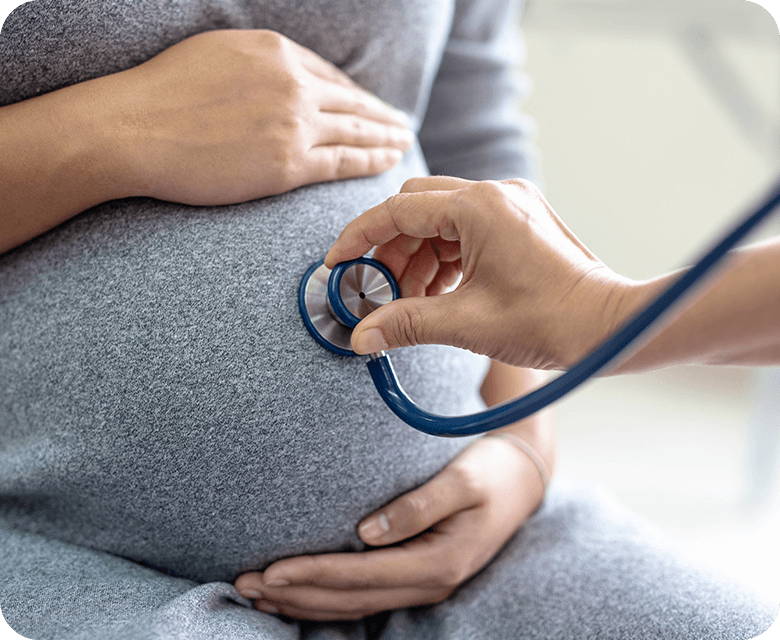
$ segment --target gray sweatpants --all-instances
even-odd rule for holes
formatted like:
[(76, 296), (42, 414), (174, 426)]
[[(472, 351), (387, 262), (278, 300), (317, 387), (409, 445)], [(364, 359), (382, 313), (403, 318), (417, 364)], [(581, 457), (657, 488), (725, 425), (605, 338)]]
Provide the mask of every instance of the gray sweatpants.
[(383, 614), (359, 623), (327, 624), (301, 624), (259, 612), (229, 584), (221, 582), (201, 584), (167, 575), (116, 556), (64, 544), (7, 528), (0, 528), (0, 575), (5, 576), (0, 591), (3, 614), (14, 629), (33, 640), (67, 640), (99, 638), (106, 640), (231, 640), (356, 639), (379, 638), (389, 640), (446, 638), (583, 640), (587, 639), (742, 640), (758, 635), (770, 626), (777, 613), (777, 605), (690, 561), (656, 530), (630, 515), (598, 489), (576, 487), (557, 480), (542, 508), (532, 516), (493, 562), (441, 604)]

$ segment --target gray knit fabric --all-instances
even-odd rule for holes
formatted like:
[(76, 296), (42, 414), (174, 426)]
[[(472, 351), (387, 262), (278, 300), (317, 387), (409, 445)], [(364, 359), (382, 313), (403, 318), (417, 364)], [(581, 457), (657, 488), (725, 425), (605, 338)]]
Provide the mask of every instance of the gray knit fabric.
[[(777, 608), (693, 568), (603, 500), (561, 486), (491, 566), (441, 606), (392, 613), (350, 625), (301, 625), (253, 611), (230, 585), (237, 575), (290, 555), (362, 549), (354, 527), (364, 515), (435, 474), (465, 443), (421, 435), (393, 418), (374, 391), (362, 359), (335, 357), (311, 340), (297, 313), (296, 290), (303, 271), (323, 255), (346, 222), (399, 189), (404, 179), (430, 170), (476, 178), (535, 175), (526, 150), (527, 127), (511, 110), (516, 88), (508, 73), (509, 6), (505, 0), (324, 0), (304, 2), (289, 0), (35, 0), (14, 10), (0, 33), (0, 106), (134, 66), (190, 35), (217, 27), (275, 29), (339, 65), (369, 90), (413, 115), (421, 140), (398, 168), (374, 178), (308, 186), (283, 195), (234, 206), (197, 208), (139, 198), (104, 203), (0, 258), (0, 608), (15, 629), (34, 640), (76, 638), (515, 638), (748, 638), (769, 626)], [(426, 408), (443, 413), (464, 413), (478, 408), (477, 390), (487, 363), (471, 354), (443, 347), (420, 347), (393, 356), (403, 383)]]

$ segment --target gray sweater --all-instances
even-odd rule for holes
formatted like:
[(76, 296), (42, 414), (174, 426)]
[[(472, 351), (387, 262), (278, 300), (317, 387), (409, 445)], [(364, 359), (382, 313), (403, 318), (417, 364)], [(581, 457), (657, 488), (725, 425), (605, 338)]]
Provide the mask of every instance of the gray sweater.
[[(441, 605), (394, 612), (352, 624), (298, 624), (255, 611), (229, 584), (241, 571), (261, 568), (282, 556), (361, 548), (354, 526), (369, 512), (434, 475), (463, 445), (463, 441), (427, 437), (398, 422), (377, 397), (361, 358), (338, 358), (317, 345), (301, 323), (296, 304), (296, 286), (307, 267), (322, 256), (348, 220), (397, 191), (406, 178), (430, 171), (474, 178), (534, 177), (526, 150), (526, 127), (514, 110), (518, 89), (508, 70), (517, 42), (507, 0), (37, 0), (15, 9), (0, 33), (0, 106), (137, 65), (189, 35), (215, 28), (275, 29), (337, 64), (365, 87), (413, 116), (420, 142), (395, 170), (374, 178), (308, 186), (283, 195), (233, 206), (195, 208), (143, 198), (107, 202), (0, 257), (0, 607), (12, 627), (33, 640), (227, 640), (503, 638), (632, 638), (748, 638), (767, 627), (777, 607), (692, 566), (656, 535), (603, 498), (557, 484), (546, 502), (488, 567)], [(477, 392), (486, 361), (458, 350), (427, 346), (400, 352), (394, 359), (402, 382), (419, 402), (435, 412), (460, 413), (479, 408)]]
[[(286, 555), (359, 548), (354, 526), (368, 512), (433, 475), (464, 443), (416, 434), (390, 414), (373, 389), (362, 358), (345, 359), (324, 351), (306, 332), (297, 309), (296, 290), (305, 268), (322, 257), (348, 220), (397, 191), (406, 178), (429, 173), (425, 155), (417, 145), (396, 169), (378, 177), (304, 187), (283, 195), (232, 206), (199, 208), (141, 198), (113, 201), (94, 208), (0, 258), (0, 515), (17, 528), (115, 554), (197, 581), (228, 580)], [(413, 116), (434, 171), (475, 177), (524, 174), (523, 130), (503, 103), (514, 95), (501, 39), (507, 2), (465, 2), (455, 15), (451, 0), (355, 3), (224, 0), (140, 0), (111, 2), (39, 0), (19, 7), (6, 22), (0, 40), (0, 105), (134, 66), (191, 34), (214, 28), (266, 28), (277, 30), (342, 67), (362, 85)], [(478, 409), (477, 390), (486, 364), (481, 359), (452, 349), (428, 347), (400, 352), (395, 360), (402, 382), (421, 403), (434, 411), (457, 413)]]

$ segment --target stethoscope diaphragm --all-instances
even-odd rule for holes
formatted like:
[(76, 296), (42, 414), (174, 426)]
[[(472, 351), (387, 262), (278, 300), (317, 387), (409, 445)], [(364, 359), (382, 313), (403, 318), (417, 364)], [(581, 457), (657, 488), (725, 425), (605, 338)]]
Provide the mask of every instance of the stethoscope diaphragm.
[(340, 264), (330, 271), (322, 262), (315, 263), (308, 269), (299, 286), (299, 309), (306, 328), (320, 345), (341, 356), (353, 356), (357, 355), (351, 348), (350, 341), (352, 330), (362, 319), (381, 306), (400, 297), (399, 287), (391, 272), (382, 263), (370, 258), (364, 257)]

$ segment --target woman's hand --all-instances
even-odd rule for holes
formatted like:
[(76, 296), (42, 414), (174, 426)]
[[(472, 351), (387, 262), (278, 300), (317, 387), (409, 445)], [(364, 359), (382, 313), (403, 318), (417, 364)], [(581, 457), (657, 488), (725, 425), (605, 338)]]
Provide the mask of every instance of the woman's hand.
[(111, 118), (137, 172), (136, 194), (195, 205), (229, 204), (281, 193), (311, 183), (378, 174), (395, 166), (412, 143), (414, 135), (406, 129), (406, 116), (359, 87), (336, 67), (308, 49), (275, 32), (264, 30), (209, 31), (186, 39), (139, 66), (115, 75), (117, 101)]
[(348, 77), (318, 55), (275, 32), (259, 30), (210, 31), (190, 37), (135, 68), (68, 87), (0, 108), (0, 253), (36, 237), (86, 209), (112, 199), (143, 195), (193, 205), (230, 204), (281, 193), (311, 183), (382, 173), (398, 164), (413, 140), (405, 115), (354, 84)]
[(538, 470), (525, 454), (503, 439), (485, 438), (475, 442), (425, 485), (400, 497), (365, 519), (358, 528), (359, 535), (368, 544), (380, 548), (360, 553), (341, 553), (289, 558), (274, 563), (263, 572), (245, 573), (236, 580), (236, 587), (241, 594), (253, 600), (259, 610), (312, 621), (357, 619), (385, 610), (437, 603), (446, 599), (457, 587), (484, 567), (535, 509), (543, 497), (543, 485)]

